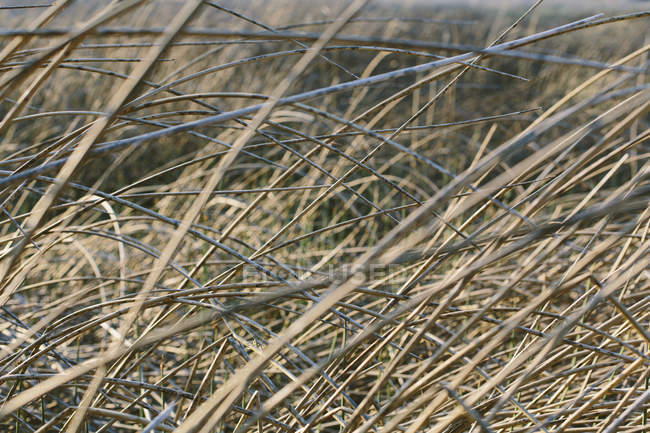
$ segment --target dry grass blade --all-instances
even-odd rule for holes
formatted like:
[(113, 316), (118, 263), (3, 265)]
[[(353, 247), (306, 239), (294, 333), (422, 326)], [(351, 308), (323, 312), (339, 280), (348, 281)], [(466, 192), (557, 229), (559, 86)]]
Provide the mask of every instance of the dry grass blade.
[(647, 30), (650, 13), (626, 1), (601, 7), (590, 1), (584, 13), (561, 11), (548, 1), (535, 0), (501, 9), (341, 0), (316, 6), (291, 0), (241, 2), (138, 0), (60, 0), (51, 4), (0, 5), (0, 357), (0, 431), (11, 433), (375, 432), (504, 433), (639, 432), (649, 430), (650, 390), (650, 96)]

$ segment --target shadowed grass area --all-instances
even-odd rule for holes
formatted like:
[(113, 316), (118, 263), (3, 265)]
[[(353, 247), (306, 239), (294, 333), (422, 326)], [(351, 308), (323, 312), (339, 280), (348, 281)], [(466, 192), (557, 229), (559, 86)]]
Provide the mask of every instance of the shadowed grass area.
[(0, 432), (133, 432), (505, 432), (640, 432), (649, 430), (650, 183), (648, 29), (650, 14), (631, 3), (602, 9), (606, 14), (569, 13), (543, 1), (532, 1), (507, 9), (391, 4), (361, 0), (329, 3), (130, 0), (86, 2), (63, 0), (0, 12)]

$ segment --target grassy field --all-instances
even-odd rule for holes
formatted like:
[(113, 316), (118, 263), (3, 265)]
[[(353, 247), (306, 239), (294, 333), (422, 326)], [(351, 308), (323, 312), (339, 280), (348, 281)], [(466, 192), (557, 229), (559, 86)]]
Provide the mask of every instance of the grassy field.
[(509, 7), (353, 0), (332, 2), (159, 0), (85, 1), (59, 0), (44, 8), (46, 3), (0, 3), (0, 432), (47, 433), (376, 432), (632, 433), (650, 431), (650, 156), (649, 13), (644, 2), (590, 3), (571, 10), (555, 2), (521, 1)]

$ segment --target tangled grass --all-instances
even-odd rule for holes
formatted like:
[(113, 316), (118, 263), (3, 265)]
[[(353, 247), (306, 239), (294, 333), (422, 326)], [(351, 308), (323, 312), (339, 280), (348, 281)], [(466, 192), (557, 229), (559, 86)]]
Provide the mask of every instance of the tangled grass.
[(648, 54), (648, 11), (574, 18), (552, 14), (541, 0), (516, 13), (365, 4), (363, 0), (327, 4), (128, 0), (104, 2), (58, 1), (51, 6), (0, 10), (0, 198), (2, 217), (0, 239), (0, 426), (2, 432), (409, 432), (648, 432), (650, 344), (650, 181)]

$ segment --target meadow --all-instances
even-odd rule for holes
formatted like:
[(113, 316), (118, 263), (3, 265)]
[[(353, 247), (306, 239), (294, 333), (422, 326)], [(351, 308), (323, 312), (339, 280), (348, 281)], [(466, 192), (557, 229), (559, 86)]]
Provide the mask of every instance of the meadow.
[(507, 7), (425, 2), (344, 1), (58, 0), (52, 2), (0, 2), (0, 433), (236, 432), (625, 433), (650, 432), (650, 99), (649, 69), (650, 6), (649, 2), (587, 2), (575, 10), (542, 0), (521, 1)]

